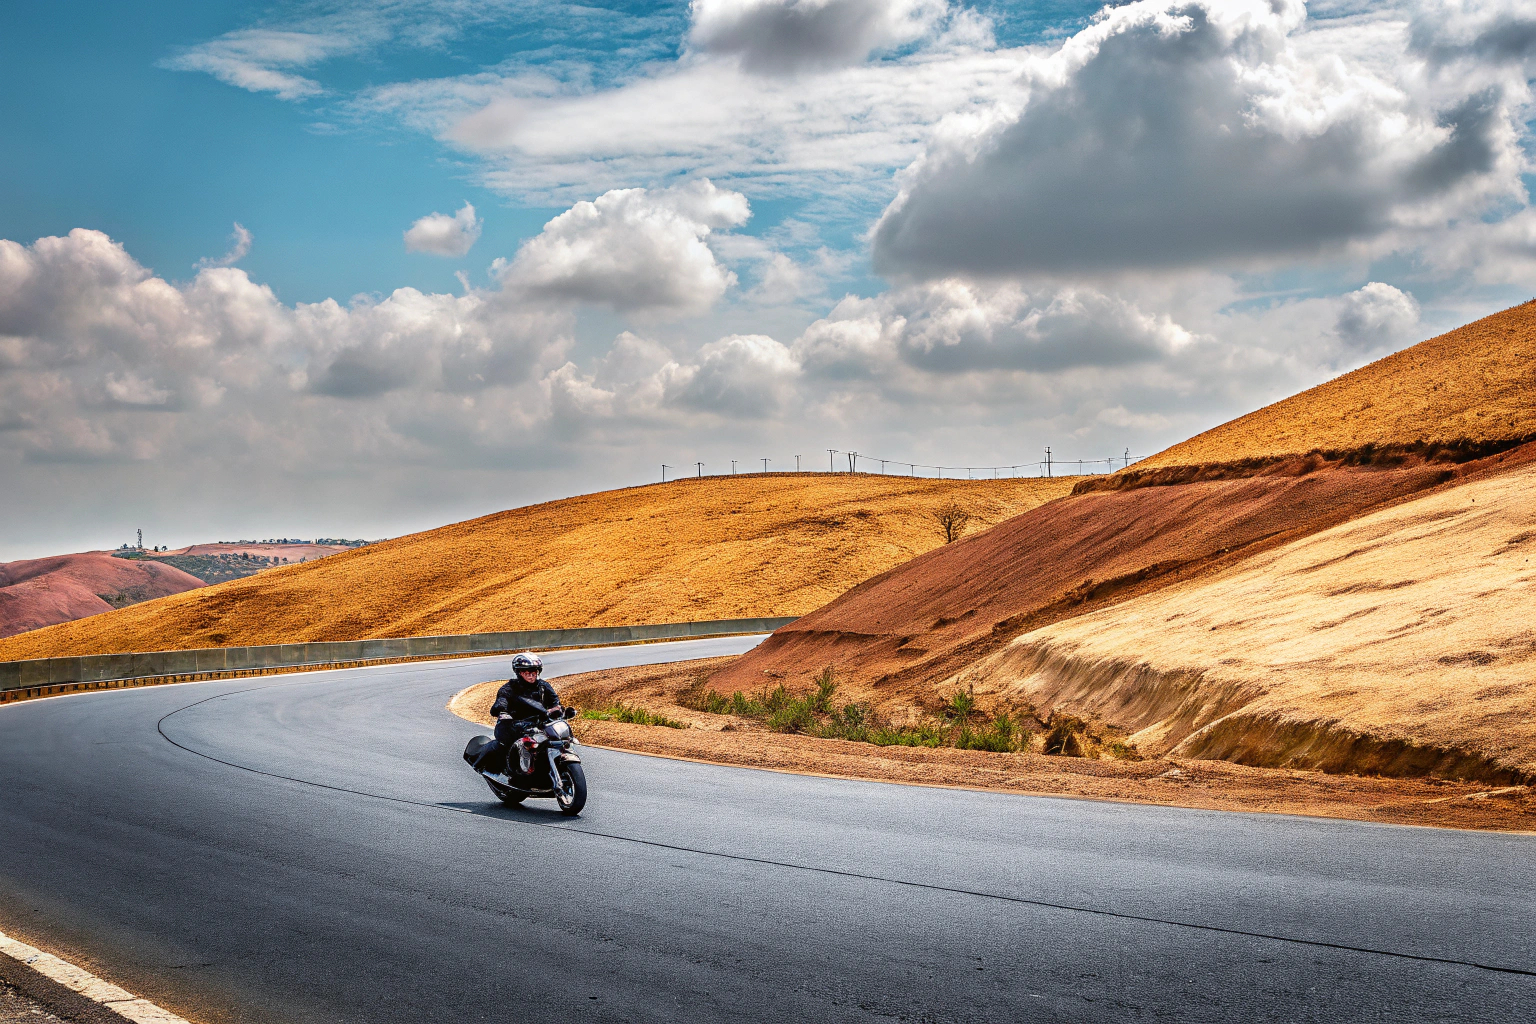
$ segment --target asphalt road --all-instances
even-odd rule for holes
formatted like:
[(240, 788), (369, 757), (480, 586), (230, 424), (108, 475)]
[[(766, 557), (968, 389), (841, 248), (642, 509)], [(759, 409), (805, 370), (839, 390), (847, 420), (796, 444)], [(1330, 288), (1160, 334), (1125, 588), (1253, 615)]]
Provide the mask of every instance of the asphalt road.
[[(87, 694), (0, 707), (0, 926), (195, 1020), (264, 1022), (588, 1020), (1231, 1021), (1531, 1021), (1536, 1013), (1536, 838), (845, 782), (694, 764), (584, 748), (593, 797), (580, 819), (559, 818), (551, 800), (503, 810), (459, 758), (465, 740), (479, 730), (443, 709), (453, 692), (507, 671), (500, 659), (451, 661)], [(550, 673), (739, 651), (753, 641), (734, 639), (550, 654)]]

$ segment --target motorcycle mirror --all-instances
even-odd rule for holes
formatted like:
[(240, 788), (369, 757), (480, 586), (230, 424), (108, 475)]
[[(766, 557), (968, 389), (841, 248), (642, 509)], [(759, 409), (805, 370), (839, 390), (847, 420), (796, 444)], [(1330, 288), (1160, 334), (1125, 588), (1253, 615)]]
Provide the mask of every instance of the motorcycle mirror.
[(573, 719), (577, 716), (578, 712), (576, 708), (571, 706), (566, 706), (564, 713), (564, 717), (567, 719)]

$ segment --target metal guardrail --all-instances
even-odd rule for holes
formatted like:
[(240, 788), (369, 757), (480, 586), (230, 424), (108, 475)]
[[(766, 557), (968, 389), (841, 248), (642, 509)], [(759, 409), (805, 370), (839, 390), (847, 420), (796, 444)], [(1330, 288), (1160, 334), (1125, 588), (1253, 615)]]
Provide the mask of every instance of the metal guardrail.
[(527, 649), (598, 646), (644, 641), (769, 632), (793, 621), (795, 617), (762, 617), (758, 618), (659, 624), (538, 630), (332, 642), (322, 642), (36, 659), (0, 663), (0, 692), (75, 683), (92, 683), (157, 677), (281, 668), (292, 668), (469, 654), (495, 654)]

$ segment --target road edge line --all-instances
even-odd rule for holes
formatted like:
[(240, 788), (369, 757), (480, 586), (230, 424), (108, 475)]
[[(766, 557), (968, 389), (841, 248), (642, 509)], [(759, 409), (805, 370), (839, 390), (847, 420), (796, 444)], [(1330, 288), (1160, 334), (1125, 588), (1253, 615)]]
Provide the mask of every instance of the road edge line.
[(67, 961), (13, 938), (0, 931), (0, 952), (43, 977), (109, 1010), (134, 1024), (192, 1024), (184, 1018), (101, 978)]

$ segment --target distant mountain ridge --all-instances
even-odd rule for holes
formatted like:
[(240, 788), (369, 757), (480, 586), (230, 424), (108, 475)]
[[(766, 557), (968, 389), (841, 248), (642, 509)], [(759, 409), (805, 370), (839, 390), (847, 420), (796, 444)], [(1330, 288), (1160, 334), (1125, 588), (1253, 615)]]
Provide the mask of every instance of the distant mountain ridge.
[(0, 639), (255, 574), (285, 564), (305, 562), (365, 545), (362, 541), (328, 540), (324, 542), (284, 541), (278, 542), (224, 542), (194, 545), (173, 551), (125, 547), (110, 551), (83, 552), (0, 564)]
[(7, 637), (48, 626), (203, 587), (204, 581), (174, 566), (154, 561), (138, 561), (116, 558), (105, 552), (87, 552), (0, 563), (0, 637)]

